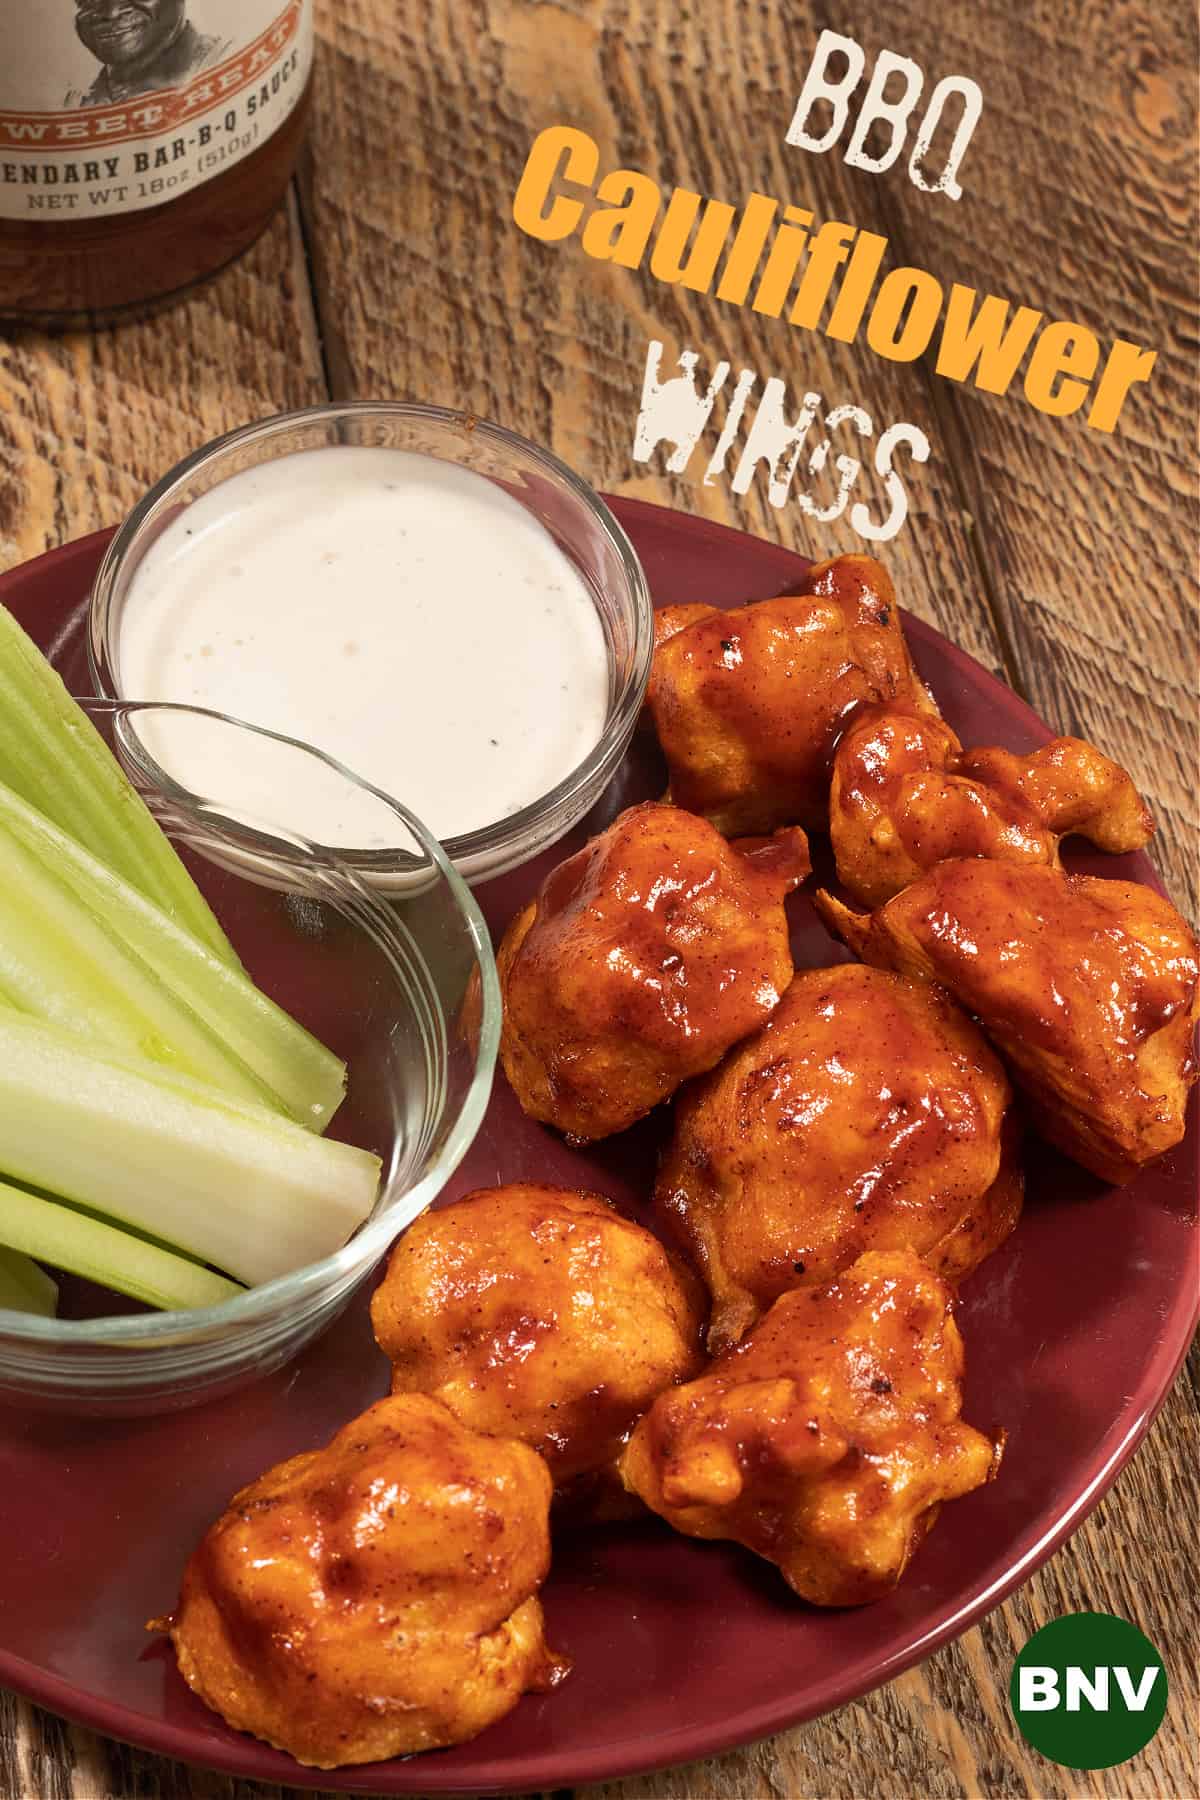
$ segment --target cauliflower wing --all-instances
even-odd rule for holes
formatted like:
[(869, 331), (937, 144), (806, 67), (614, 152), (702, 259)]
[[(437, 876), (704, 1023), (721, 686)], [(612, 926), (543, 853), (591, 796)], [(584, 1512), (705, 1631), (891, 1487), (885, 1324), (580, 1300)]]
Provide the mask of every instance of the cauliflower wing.
[(1091, 1171), (1112, 1182), (1123, 1182), (1183, 1138), (1188, 1091), (1198, 1075), (1193, 1036), (1200, 1005), (1200, 965), (1195, 937), (1168, 899), (1141, 884), (1071, 875), (1053, 867), (961, 859), (941, 863), (872, 914), (858, 914), (823, 891), (816, 896), (817, 909), (830, 928), (866, 962), (943, 984), (981, 1023), (1026, 1093), (1031, 1114), (1042, 1134)]
[(779, 1298), (749, 1336), (696, 1380), (662, 1394), (635, 1431), (620, 1465), (625, 1483), (678, 1531), (698, 1538), (734, 1540), (777, 1565), (797, 1595), (820, 1606), (858, 1605), (881, 1597), (895, 1586), (944, 1502), (966, 1495), (996, 1474), (1002, 1445), (960, 1420), (963, 1353), (947, 1286), (909, 1251), (870, 1252), (826, 1285), (792, 1290)]
[(862, 703), (903, 700), (934, 716), (937, 710), (911, 664), (890, 579), (880, 564), (866, 556), (842, 556), (810, 568), (799, 593), (724, 612), (703, 613), (681, 629), (665, 630), (655, 652), (647, 701), (669, 770), (671, 798), (676, 805), (705, 816), (727, 835), (768, 831), (787, 822), (820, 828), (827, 820), (832, 748), (850, 712)]
[(252, 1733), (314, 1768), (380, 1760), (468, 1740), (509, 1711), (525, 1691), (549, 1686), (566, 1670), (546, 1648), (538, 1590), (549, 1568), (550, 1475), (540, 1458), (524, 1444), (481, 1436), (465, 1428), (435, 1399), (406, 1394), (381, 1401), (342, 1428), (325, 1448), (285, 1460), (237, 1493), (190, 1558), (169, 1630), (181, 1672), (196, 1694), (236, 1728)]
[(783, 899), (809, 872), (807, 841), (801, 830), (783, 831), (767, 842), (728, 844), (710, 824), (674, 807), (651, 803), (629, 809), (593, 841), (550, 874), (535, 900), (510, 924), (497, 956), (504, 1005), (500, 1055), (504, 1072), (526, 1113), (583, 1143), (623, 1130), (669, 1096), (686, 1079), (713, 1066), (729, 1046), (758, 1026), (776, 1004), (793, 973)]
[(1153, 822), (1126, 772), (1089, 744), (1074, 738), (1059, 738), (1024, 757), (999, 749), (964, 750), (945, 722), (899, 706), (863, 707), (850, 721), (836, 749), (830, 800), (830, 829), (840, 882), (862, 904), (879, 907), (939, 861), (968, 856), (1058, 866), (1058, 839), (1076, 831), (1111, 853), (1141, 848), (1153, 832)]
[(982, 1035), (941, 989), (862, 966), (845, 965), (798, 973), (770, 1021), (676, 1101), (674, 1134), (660, 1166), (655, 1202), (701, 1269), (714, 1297), (708, 1346), (715, 1354), (738, 1340), (770, 1303), (789, 1288), (826, 1281), (868, 1250), (912, 1249), (951, 1281), (965, 1277), (1010, 1233), (1020, 1214), (1022, 1183), (1008, 1080)]
[(705, 1309), (701, 1285), (651, 1234), (597, 1195), (523, 1183), (479, 1191), (418, 1220), (400, 1239), (370, 1308), (377, 1341), (393, 1364), (393, 1391), (432, 1394), (473, 1430), (521, 1439), (542, 1455), (560, 1489), (585, 1478), (610, 1476), (631, 1428), (660, 1391), (698, 1371)]

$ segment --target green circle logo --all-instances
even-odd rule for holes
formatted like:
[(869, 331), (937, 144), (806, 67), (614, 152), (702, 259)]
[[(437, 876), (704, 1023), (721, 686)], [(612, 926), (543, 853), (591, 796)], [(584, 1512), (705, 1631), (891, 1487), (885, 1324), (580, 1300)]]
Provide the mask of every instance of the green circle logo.
[(1016, 1659), (1010, 1683), (1010, 1704), (1019, 1729), (1033, 1748), (1052, 1762), (1077, 1770), (1100, 1770), (1125, 1762), (1145, 1747), (1162, 1723), (1167, 1703), (1167, 1676), (1161, 1657), (1147, 1638), (1126, 1620), (1103, 1613), (1079, 1613), (1056, 1619), (1036, 1632)]

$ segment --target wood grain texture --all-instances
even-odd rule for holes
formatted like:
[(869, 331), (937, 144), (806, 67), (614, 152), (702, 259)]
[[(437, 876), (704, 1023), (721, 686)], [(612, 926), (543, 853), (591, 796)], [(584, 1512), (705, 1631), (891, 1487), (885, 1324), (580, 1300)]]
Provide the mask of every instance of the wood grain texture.
[(1083, 413), (1057, 420), (1036, 411), (1015, 392), (999, 398), (938, 380), (936, 406), (962, 507), (973, 517), (983, 580), (1013, 653), (1017, 682), (1046, 719), (1104, 745), (1154, 797), (1161, 831), (1152, 852), (1179, 903), (1195, 908), (1200, 791), (1197, 755), (1197, 507), (1195, 455), (1197, 321), (1193, 247), (1196, 237), (1196, 20), (1191, 8), (1148, 0), (1103, 9), (1082, 0), (932, 9), (918, 0), (888, 6), (886, 31), (866, 4), (837, 9), (840, 30), (859, 35), (869, 50), (898, 43), (931, 74), (969, 69), (987, 98), (963, 171), (964, 199), (954, 204), (920, 193), (908, 181), (855, 177), (858, 210), (876, 200), (893, 241), (897, 259), (1091, 327), (1104, 346), (1119, 336), (1159, 351), (1150, 382), (1133, 387), (1114, 434), (1088, 429)]
[[(533, 137), (550, 124), (575, 124), (596, 138), (604, 168), (626, 166), (738, 205), (753, 190), (802, 204), (821, 216), (848, 217), (842, 166), (836, 159), (802, 159), (782, 143), (796, 79), (815, 36), (806, 6), (764, 7), (710, 0), (686, 17), (649, 0), (570, 5), (456, 1), (433, 8), (429, 33), (373, 0), (351, 0), (317, 9), (326, 22), (326, 51), (317, 74), (317, 153), (304, 200), (331, 381), (339, 397), (407, 397), (467, 407), (549, 444), (597, 486), (697, 511), (816, 555), (863, 547), (845, 522), (817, 533), (795, 503), (774, 510), (759, 479), (741, 501), (723, 480), (705, 487), (700, 479), (726, 413), (722, 401), (684, 476), (634, 462), (631, 452), (648, 342), (664, 343), (664, 377), (681, 347), (699, 350), (704, 379), (721, 358), (732, 364), (727, 393), (742, 368), (785, 380), (793, 415), (810, 389), (832, 404), (858, 401), (878, 424), (909, 419), (935, 442), (933, 457), (912, 479), (912, 522), (887, 550), (904, 603), (939, 626), (994, 671), (1003, 668), (999, 644), (977, 587), (970, 541), (943, 454), (927, 382), (847, 346), (585, 256), (576, 241), (549, 245), (522, 235), (511, 222), (512, 201)], [(366, 167), (386, 171), (387, 179), (362, 179)]]
[(317, 402), (326, 395), (305, 261), (293, 200), (247, 256), (169, 312), (93, 335), (0, 329), (0, 570), (89, 531), (119, 522), (141, 495), (179, 459), (224, 431), (268, 413)]
[[(705, 0), (680, 8), (649, 0), (432, 0), (419, 10), (376, 0), (317, 0), (322, 40), (313, 156), (300, 201), (248, 257), (172, 314), (93, 339), (20, 334), (0, 341), (0, 567), (120, 516), (148, 483), (193, 445), (242, 419), (324, 395), (416, 398), (473, 408), (548, 443), (596, 484), (720, 518), (814, 554), (861, 547), (844, 523), (817, 533), (796, 506), (770, 507), (761, 477), (743, 501), (700, 479), (723, 409), (683, 476), (631, 458), (646, 343), (699, 350), (703, 372), (719, 360), (784, 379), (795, 408), (806, 389), (924, 429), (933, 454), (907, 477), (914, 511), (885, 554), (904, 602), (1018, 686), (1059, 727), (1091, 735), (1130, 767), (1161, 816), (1156, 858), (1178, 900), (1195, 904), (1197, 797), (1194, 417), (1195, 23), (1182, 1), (1007, 0), (849, 0)], [(918, 1796), (1194, 1800), (1200, 1789), (1196, 1738), (1197, 1410), (1195, 1360), (1134, 1461), (1071, 1543), (984, 1624), (875, 1695), (799, 1730), (701, 1765), (590, 1790), (605, 1800), (906, 1800)], [(559, 121), (589, 130), (605, 159), (737, 204), (753, 189), (885, 234), (893, 263), (906, 262), (1160, 349), (1153, 382), (1135, 392), (1113, 438), (1040, 415), (1014, 395), (994, 399), (761, 317), (519, 235), (510, 202), (533, 135)], [(930, 77), (961, 70), (981, 82), (986, 102), (956, 203), (916, 191), (899, 168), (879, 179), (786, 147), (782, 137), (818, 32), (824, 25), (917, 58)], [(1174, 1688), (1168, 1723), (1137, 1760), (1095, 1775), (1058, 1770), (1028, 1750), (1010, 1722), (1005, 1691), (1014, 1651), (1050, 1616), (1081, 1609), (1112, 1610), (1139, 1623), (1163, 1652)], [(127, 1750), (7, 1698), (0, 1713), (0, 1794), (7, 1800), (281, 1800), (286, 1790), (227, 1780)]]

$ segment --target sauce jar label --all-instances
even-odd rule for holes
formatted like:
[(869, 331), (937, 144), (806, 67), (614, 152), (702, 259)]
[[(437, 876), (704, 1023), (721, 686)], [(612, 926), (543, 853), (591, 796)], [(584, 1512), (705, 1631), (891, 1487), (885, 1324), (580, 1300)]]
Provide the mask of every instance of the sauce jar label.
[(313, 0), (83, 0), (31, 9), (25, 0), (0, 0), (0, 218), (56, 222), (129, 212), (162, 204), (225, 172), (269, 140), (301, 100), (310, 72), (313, 49)]

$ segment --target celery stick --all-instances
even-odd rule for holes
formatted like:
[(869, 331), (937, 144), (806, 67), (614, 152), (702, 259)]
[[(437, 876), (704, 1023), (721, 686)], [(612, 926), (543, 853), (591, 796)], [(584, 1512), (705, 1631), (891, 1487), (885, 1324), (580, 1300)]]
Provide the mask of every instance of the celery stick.
[(243, 1290), (220, 1275), (74, 1210), (0, 1182), (0, 1242), (164, 1311), (221, 1303)]
[[(57, 1195), (41, 1191), (27, 1184), (22, 1184), (22, 1191), (65, 1208), (101, 1223), (112, 1224), (111, 1219), (77, 1202), (68, 1202)], [(157, 1237), (152, 1233), (123, 1222), (120, 1229), (160, 1250), (203, 1266), (201, 1259), (191, 1256), (177, 1246)]]
[(78, 1036), (15, 1012), (0, 1012), (0, 1172), (150, 1232), (251, 1285), (302, 1267), (338, 1249), (370, 1213), (377, 1193), (380, 1161), (366, 1152), (315, 1135), (274, 1112), (218, 1093), (183, 1075), (122, 1053), (93, 1054)]
[(6, 608), (0, 605), (0, 779), (40, 810), (235, 968), (239, 962), (223, 931), (172, 846), (88, 718), (69, 695), (60, 678)]
[(29, 852), (0, 825), (0, 987), (11, 1004), (46, 1021), (174, 1067), (244, 1099), (270, 1104), (275, 1097), (215, 1033), (109, 930), (106, 923), (82, 904), (54, 869)]
[[(58, 1296), (57, 1284), (31, 1257), (18, 1250), (6, 1248), (0, 1241), (0, 1308), (52, 1318), (56, 1312)], [(3, 1236), (2, 1211), (0, 1207), (0, 1240)]]
[[(11, 790), (0, 783), (0, 838), (12, 837), (71, 889), (77, 899), (179, 996), (259, 1080), (281, 1108), (309, 1129), (323, 1130), (345, 1095), (345, 1064), (264, 995), (240, 970), (231, 968), (144, 896)], [(11, 997), (0, 958), (0, 992)]]

